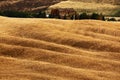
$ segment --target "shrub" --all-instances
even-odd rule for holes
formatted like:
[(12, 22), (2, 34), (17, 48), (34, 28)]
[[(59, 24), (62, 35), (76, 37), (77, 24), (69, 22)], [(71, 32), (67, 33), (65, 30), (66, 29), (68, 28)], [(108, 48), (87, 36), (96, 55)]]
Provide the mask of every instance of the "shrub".
[(91, 15), (91, 19), (95, 19), (98, 20), (100, 15), (96, 13), (94, 13)]
[(110, 18), (110, 19), (107, 20), (109, 21), (118, 21), (114, 18)]
[(37, 16), (39, 18), (46, 18), (46, 14), (45, 11), (40, 11)]
[(68, 16), (64, 15), (64, 19), (67, 19), (67, 17)]
[(80, 13), (79, 19), (89, 19), (89, 15), (86, 14), (88, 13), (82, 13), (81, 15)]

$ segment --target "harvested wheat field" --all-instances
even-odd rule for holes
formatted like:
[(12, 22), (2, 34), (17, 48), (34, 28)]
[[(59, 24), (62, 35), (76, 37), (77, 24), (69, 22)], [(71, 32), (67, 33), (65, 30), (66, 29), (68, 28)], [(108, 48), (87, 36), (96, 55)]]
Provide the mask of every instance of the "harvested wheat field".
[(110, 22), (91, 20), (68, 20), (46, 19), (29, 19), (20, 18), (22, 19), (12, 18), (0, 17), (0, 80), (120, 80), (120, 23), (118, 22)]

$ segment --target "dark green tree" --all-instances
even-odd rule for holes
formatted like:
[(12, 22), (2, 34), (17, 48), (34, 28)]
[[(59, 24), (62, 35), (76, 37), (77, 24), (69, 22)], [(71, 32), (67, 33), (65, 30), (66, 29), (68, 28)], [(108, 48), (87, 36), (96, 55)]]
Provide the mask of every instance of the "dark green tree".
[(3, 11), (2, 16), (13, 17), (26, 18), (31, 17), (31, 14), (30, 14), (26, 12), (13, 11)]
[(94, 12), (91, 16), (91, 19), (95, 19), (98, 20), (100, 16), (99, 14), (95, 13)]
[(118, 21), (114, 18), (110, 18), (110, 19), (107, 20), (109, 21)]
[(89, 19), (89, 15), (86, 14), (88, 13), (83, 13), (79, 15), (79, 19)]
[(38, 18), (46, 18), (46, 14), (45, 11), (40, 11), (38, 14)]
[(64, 15), (64, 19), (67, 19), (67, 17), (68, 16)]

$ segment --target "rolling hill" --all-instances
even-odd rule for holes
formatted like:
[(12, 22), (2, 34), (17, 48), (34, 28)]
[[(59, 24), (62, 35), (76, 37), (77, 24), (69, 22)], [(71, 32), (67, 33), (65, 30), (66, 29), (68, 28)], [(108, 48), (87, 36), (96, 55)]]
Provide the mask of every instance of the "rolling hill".
[(91, 13), (95, 12), (99, 13), (103, 13), (104, 15), (111, 16), (115, 16), (115, 15), (120, 13), (120, 0), (0, 0), (0, 11), (4, 11), (8, 10), (15, 11), (20, 11), (35, 12), (40, 12), (38, 11), (47, 9), (56, 8), (73, 8), (79, 13), (84, 12)]
[(87, 2), (91, 2), (100, 3), (104, 3), (113, 4), (120, 5), (120, 0), (68, 0), (71, 1), (78, 1)]
[(118, 22), (110, 22), (91, 20), (68, 20), (46, 19), (34, 19), (14, 18), (0, 17), (0, 79), (3, 80), (119, 80), (120, 78), (120, 23)]
[[(59, 3), (57, 3), (53, 5), (49, 6), (49, 9), (58, 8), (71, 8), (75, 9), (78, 13), (84, 13), (82, 12), (91, 13), (89, 14), (94, 13), (101, 13), (107, 16), (118, 16), (115, 14), (120, 14), (120, 5), (114, 5), (109, 3), (109, 0), (108, 3), (104, 2), (94, 2), (96, 1), (92, 2), (89, 2), (89, 0), (83, 0), (85, 1), (79, 0), (75, 1), (77, 0), (70, 0), (68, 1), (62, 1)], [(99, 0), (95, 0), (97, 1)]]
[(31, 11), (29, 12), (33, 11), (36, 12), (34, 11), (39, 11), (40, 10), (45, 9), (51, 5), (52, 5), (61, 1), (62, 0), (0, 0), (0, 11), (9, 10), (22, 11)]

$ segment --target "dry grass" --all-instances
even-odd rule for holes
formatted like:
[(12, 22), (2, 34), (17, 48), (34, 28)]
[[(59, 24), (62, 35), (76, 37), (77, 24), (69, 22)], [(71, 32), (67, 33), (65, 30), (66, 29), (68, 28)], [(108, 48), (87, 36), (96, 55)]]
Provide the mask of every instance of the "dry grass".
[(103, 3), (92, 3), (84, 2), (76, 1), (72, 0), (74, 1), (63, 1), (54, 5), (53, 5), (49, 7), (50, 9), (53, 8), (74, 8), (77, 12), (82, 13), (80, 12), (85, 12), (89, 13), (94, 12), (102, 13), (106, 15), (112, 15), (115, 11), (116, 13), (117, 8), (120, 7), (119, 5), (115, 5)]
[(44, 9), (51, 5), (52, 5), (59, 2), (60, 1), (50, 0), (49, 1), (43, 0), (0, 0), (0, 10), (4, 11), (5, 10), (10, 10), (14, 11), (12, 10), (19, 11), (29, 11), (33, 12), (31, 11), (38, 12), (42, 9)]
[(0, 71), (0, 79), (3, 80), (119, 80), (120, 78), (120, 23), (118, 22), (107, 22), (91, 20), (72, 21), (68, 20), (44, 19), (20, 19), (12, 18), (0, 17)]

